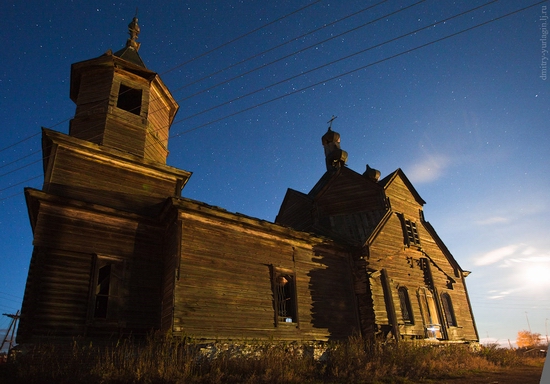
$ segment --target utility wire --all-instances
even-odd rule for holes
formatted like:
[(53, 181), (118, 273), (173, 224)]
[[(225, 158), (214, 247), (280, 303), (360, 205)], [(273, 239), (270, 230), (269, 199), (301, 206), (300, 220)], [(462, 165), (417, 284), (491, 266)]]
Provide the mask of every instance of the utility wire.
[(290, 13), (275, 20), (257, 28), (242, 35), (218, 46), (197, 56), (166, 71), (161, 73), (161, 75), (168, 73), (183, 66), (222, 48), (252, 34), (261, 30), (290, 16), (300, 12), (322, 1), (318, 0), (309, 4)]
[[(483, 26), (533, 7), (543, 3), (548, 0), (544, 0), (516, 10), (503, 15), (451, 34), (443, 37), (417, 46), (407, 50), (355, 69), (337, 75), (332, 77), (282, 95), (254, 105), (233, 113), (224, 116), (171, 136), (170, 138), (178, 137), (182, 135), (205, 127), (215, 123), (259, 107), (281, 99), (288, 96), (295, 94), (331, 81), (351, 74), (392, 59), (442, 41)], [(41, 176), (40, 175), (18, 184), (21, 184), (27, 181), (32, 180)], [(13, 186), (0, 190), (0, 192), (13, 187)], [(0, 199), (0, 201), (7, 199), (8, 198)]]
[(406, 7), (400, 9), (351, 29), (316, 43), (308, 46), (297, 51), (279, 58), (268, 63), (262, 64), (262, 65), (223, 81), (208, 88), (202, 90), (184, 98), (176, 100), (179, 102), (184, 101), (201, 94), (207, 92), (220, 86), (229, 83), (234, 80), (250, 74), (271, 65), (296, 55), (305, 51), (334, 39), (338, 38), (374, 23), (418, 5), (427, 0), (421, 0)]
[(251, 56), (236, 63), (230, 65), (222, 69), (202, 77), (181, 87), (174, 90), (176, 92), (186, 88), (199, 82), (213, 77), (214, 76), (251, 60), (266, 54), (272, 51), (282, 47), (326, 28), (346, 20), (352, 17), (371, 9), (388, 1), (389, 0), (384, 0), (375, 4), (362, 9), (337, 20), (323, 25), (323, 26), (301, 35), (290, 39), (280, 44), (259, 53)]
[[(258, 93), (273, 87), (303, 76), (318, 70), (332, 65), (342, 61), (390, 43), (414, 34), (426, 29), (432, 28), (437, 25), (441, 24), (479, 9), (496, 2), (497, 0), (492, 0), (487, 3), (442, 20), (417, 29), (411, 32), (408, 32), (404, 34), (354, 53), (340, 58), (309, 70), (282, 80), (240, 96), (207, 109), (176, 121), (172, 124), (176, 124), (200, 115), (236, 101)], [(383, 17), (373, 21), (377, 21), (386, 18), (384, 15)], [(411, 6), (417, 5), (416, 3)]]
[[(381, 17), (344, 32), (315, 44), (314, 44), (285, 56), (284, 57), (263, 65), (254, 69), (238, 75), (230, 80), (226, 80), (221, 83), (200, 92), (176, 101), (184, 101), (190, 98), (207, 91), (220, 85), (249, 74), (255, 71), (302, 52), (306, 50), (341, 36), (378, 21), (394, 15), (425, 1), (426, 0), (420, 0), (420, 1), (401, 9), (387, 14)], [(344, 17), (331, 23), (326, 24), (322, 27), (302, 35), (291, 40), (296, 40), (334, 24), (366, 11), (387, 1), (388, 0), (384, 0), (380, 2), (360, 10)], [(17, 162), (23, 159), (40, 153), (39, 150), (33, 153), (17, 159), (9, 163), (0, 166), (0, 169)], [(38, 160), (31, 163), (0, 175), (0, 177), (7, 175), (16, 171), (27, 167), (42, 160)], [(273, 23), (279, 21), (308, 7), (308, 5), (282, 17), (271, 23), (264, 25), (264, 27)], [(49, 128), (50, 129), (71, 119), (70, 118), (62, 121)], [(254, 32), (252, 31), (233, 40), (235, 41)], [(86, 131), (90, 131), (100, 126), (100, 124), (87, 129)], [(192, 116), (191, 117), (204, 113), (217, 107), (214, 107), (206, 111), (203, 111)], [(101, 133), (91, 138), (87, 140), (92, 140), (100, 137)], [(290, 41), (272, 48), (274, 49), (289, 43)], [(234, 65), (238, 65), (252, 58), (248, 58)], [(271, 50), (267, 50), (257, 55), (253, 56), (254, 57), (261, 55)], [(161, 110), (154, 110), (149, 112), (150, 115)], [(119, 97), (125, 93), (131, 90), (120, 92)], [(99, 101), (96, 106), (100, 106), (104, 102)], [(153, 99), (150, 100), (150, 104), (157, 99)], [(30, 137), (38, 136), (38, 132)], [(156, 130), (162, 129), (167, 127), (160, 127)], [(188, 120), (190, 117), (182, 119), (184, 120)], [(19, 144), (17, 143), (10, 146), (10, 147)], [(224, 44), (226, 45), (230, 43), (229, 42)], [(258, 30), (263, 28), (261, 26)], [(195, 58), (201, 57), (199, 55)], [(213, 75), (211, 73), (208, 77)], [(206, 76), (202, 79), (208, 78)], [(224, 46), (223, 43), (220, 47)], [(214, 49), (208, 52), (214, 51)], [(75, 115), (76, 118), (79, 115)], [(179, 66), (186, 64), (184, 63)], [(221, 105), (228, 104), (225, 103)], [(172, 126), (175, 122), (171, 124)], [(28, 140), (25, 139), (21, 141)], [(309, 5), (315, 4), (313, 3)]]
[(357, 72), (392, 59), (445, 40), (480, 27), (528, 9), (543, 3), (548, 0), (544, 0), (534, 4), (492, 19), (441, 38), (432, 41), (393, 55), (366, 65), (337, 75), (293, 91), (266, 101), (254, 105), (203, 124), (169, 137), (172, 138), (178, 137), (182, 135), (205, 127), (215, 123), (262, 106), (289, 96), (326, 83)]
[[(317, 0), (300, 8), (289, 13), (261, 26), (235, 38), (224, 43), (193, 58), (161, 73), (161, 75), (165, 74), (170, 72), (194, 61), (198, 59), (208, 55), (218, 50), (244, 38), (263, 29), (280, 21), (284, 19), (300, 12), (316, 4), (321, 2), (321, 0)], [(38, 132), (23, 139), (0, 149), (0, 153), (8, 149), (18, 145), (25, 142), (34, 137), (41, 134), (41, 132)], [(71, 119), (71, 117), (57, 123), (49, 128), (49, 130)]]

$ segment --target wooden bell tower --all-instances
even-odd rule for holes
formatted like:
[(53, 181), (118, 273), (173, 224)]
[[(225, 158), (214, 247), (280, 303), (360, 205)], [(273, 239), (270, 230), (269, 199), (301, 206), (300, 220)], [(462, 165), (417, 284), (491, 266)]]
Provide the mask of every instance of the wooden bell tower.
[(139, 28), (135, 17), (129, 25), (130, 37), (122, 49), (114, 53), (110, 50), (97, 58), (73, 64), (71, 70), (70, 98), (76, 103), (75, 117), (70, 122), (69, 135), (44, 128), (42, 138), (44, 181), (42, 190), (26, 188), (25, 193), (33, 235), (33, 249), (18, 331), (18, 342), (35, 342), (44, 338), (71, 338), (76, 336), (107, 337), (126, 334), (139, 335), (160, 328), (165, 257), (169, 248), (166, 230), (172, 225), (171, 200), (181, 196), (181, 191), (191, 175), (188, 171), (166, 165), (169, 128), (179, 107), (158, 74), (146, 68), (139, 56), (137, 39)]
[(139, 31), (136, 17), (129, 25), (129, 37), (125, 47), (114, 54), (110, 51), (97, 58), (73, 64), (71, 70), (70, 98), (76, 103), (76, 113), (70, 124), (70, 136), (82, 139), (107, 147), (130, 153), (144, 159), (165, 164), (168, 153), (168, 138), (170, 126), (179, 107), (167, 88), (156, 73), (147, 69), (138, 54), (139, 45), (136, 41)]

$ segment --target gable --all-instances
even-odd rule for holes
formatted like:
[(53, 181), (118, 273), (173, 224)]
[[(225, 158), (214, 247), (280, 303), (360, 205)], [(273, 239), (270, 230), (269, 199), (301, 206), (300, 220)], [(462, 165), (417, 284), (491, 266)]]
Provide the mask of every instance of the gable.
[(416, 219), (420, 219), (420, 212), (425, 202), (420, 196), (401, 169), (397, 170), (380, 181), (380, 183), (384, 188), (386, 196), (389, 200), (392, 210), (403, 213)]
[(329, 216), (377, 210), (385, 208), (385, 202), (382, 187), (376, 183), (361, 175), (347, 168), (342, 168), (333, 174), (323, 187), (313, 196), (316, 206), (325, 214)]
[(311, 212), (313, 201), (308, 196), (298, 191), (292, 189), (288, 189), (275, 221), (278, 224), (291, 227), (298, 230), (308, 230), (313, 224)]
[(381, 224), (369, 239), (368, 243), (371, 256), (380, 260), (388, 258), (390, 262), (392, 257), (399, 254), (406, 255), (406, 257), (416, 260), (422, 258), (428, 259), (433, 266), (434, 270), (440, 271), (451, 280), (460, 280), (462, 276), (462, 270), (443, 243), (435, 233), (432, 226), (424, 220), (417, 219), (411, 221), (414, 225), (418, 242), (411, 242), (408, 238), (407, 228), (404, 224), (403, 215), (395, 212), (391, 212), (386, 220), (381, 221)]

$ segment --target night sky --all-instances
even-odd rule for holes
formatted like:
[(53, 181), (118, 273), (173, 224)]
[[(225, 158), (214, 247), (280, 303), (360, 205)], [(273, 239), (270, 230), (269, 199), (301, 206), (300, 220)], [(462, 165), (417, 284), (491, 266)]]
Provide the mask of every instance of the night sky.
[[(32, 234), (22, 188), (42, 188), (41, 126), (68, 133), (68, 123), (76, 109), (69, 97), (70, 64), (122, 49), (127, 39), (127, 27), (138, 7), (140, 54), (148, 68), (159, 73), (181, 107), (171, 128), (168, 164), (194, 173), (181, 195), (258, 218), (273, 221), (288, 187), (307, 193), (326, 170), (321, 139), (333, 114), (337, 116), (332, 128), (341, 134), (341, 147), (349, 153), (348, 167), (363, 174), (367, 163), (385, 176), (400, 167), (426, 202), (424, 214), (464, 270), (473, 271), (466, 279), (481, 342), (514, 343), (518, 331), (525, 329), (547, 335), (547, 323), (550, 318), (550, 179), (549, 84), (546, 75), (549, 2), (525, 1), (352, 1), (231, 1), (28, 1), (3, 1), (0, 5), (0, 34), (3, 45), (0, 55), (0, 245), (0, 313), (14, 313), (20, 308), (32, 250)], [(11, 319), (0, 316), (0, 338)]]

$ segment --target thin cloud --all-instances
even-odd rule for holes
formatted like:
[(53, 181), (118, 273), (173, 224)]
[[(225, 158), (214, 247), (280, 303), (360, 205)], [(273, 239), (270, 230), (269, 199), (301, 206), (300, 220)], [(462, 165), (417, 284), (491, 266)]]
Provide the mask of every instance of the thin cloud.
[(502, 247), (491, 251), (485, 254), (473, 262), (477, 265), (481, 266), (493, 264), (502, 260), (515, 253), (518, 248), (518, 245), (507, 245), (509, 246)]
[(502, 224), (511, 221), (507, 218), (499, 216), (494, 216), (496, 217), (491, 217), (484, 220), (476, 221), (476, 224), (482, 226), (487, 226), (497, 224)]
[(443, 175), (445, 170), (450, 163), (450, 159), (446, 156), (442, 155), (433, 155), (435, 156), (430, 156), (419, 163), (413, 164), (411, 168), (406, 172), (413, 183), (424, 183), (433, 181), (439, 178)]

